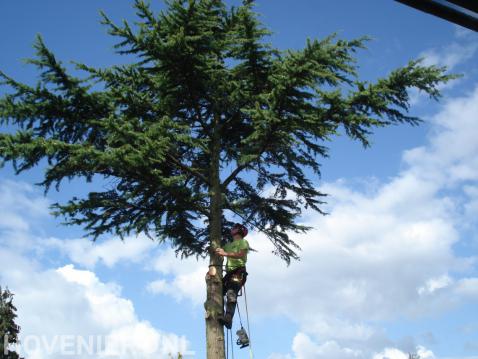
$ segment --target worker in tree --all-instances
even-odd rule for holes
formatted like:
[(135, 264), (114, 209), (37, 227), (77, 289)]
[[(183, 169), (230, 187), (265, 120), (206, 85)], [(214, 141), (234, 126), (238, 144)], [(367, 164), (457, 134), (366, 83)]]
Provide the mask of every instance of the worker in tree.
[(237, 302), (237, 297), (239, 292), (246, 280), (247, 275), (246, 268), (247, 256), (249, 249), (249, 244), (245, 238), (247, 236), (248, 232), (247, 228), (241, 224), (237, 223), (231, 228), (231, 234), (233, 241), (225, 245), (224, 248), (217, 248), (216, 253), (221, 256), (227, 257), (226, 269), (226, 273), (223, 279), (223, 293), (226, 297), (226, 307), (225, 314), (219, 317), (220, 322), (229, 329), (232, 327), (232, 318), (233, 318)]

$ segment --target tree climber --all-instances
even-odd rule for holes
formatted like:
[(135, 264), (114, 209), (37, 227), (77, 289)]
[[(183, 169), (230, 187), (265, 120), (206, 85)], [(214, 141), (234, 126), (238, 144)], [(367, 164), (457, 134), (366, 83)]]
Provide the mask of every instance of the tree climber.
[(217, 248), (216, 253), (221, 256), (227, 257), (226, 269), (226, 273), (223, 279), (223, 293), (226, 297), (226, 308), (224, 316), (220, 316), (219, 321), (230, 330), (232, 326), (232, 318), (233, 318), (237, 302), (237, 297), (240, 290), (246, 281), (247, 274), (246, 269), (247, 256), (249, 249), (249, 243), (244, 238), (247, 236), (248, 232), (247, 228), (241, 224), (237, 223), (231, 228), (231, 234), (233, 241), (224, 245), (224, 248)]

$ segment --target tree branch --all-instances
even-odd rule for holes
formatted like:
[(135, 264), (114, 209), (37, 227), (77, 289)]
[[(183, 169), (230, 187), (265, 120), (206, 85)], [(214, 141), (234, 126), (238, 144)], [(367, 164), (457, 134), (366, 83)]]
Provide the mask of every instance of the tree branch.
[(248, 161), (248, 162), (238, 166), (226, 179), (221, 186), (225, 189), (236, 177), (239, 173), (249, 165), (252, 161)]
[(245, 169), (248, 165), (257, 160), (259, 160), (262, 155), (267, 148), (270, 138), (276, 129), (276, 126), (272, 126), (274, 127), (271, 127), (270, 131), (267, 137), (264, 141), (257, 155), (254, 159), (247, 161), (247, 162), (240, 165), (229, 175), (223, 183), (222, 186), (225, 190), (229, 184), (234, 180), (241, 171)]
[(169, 154), (167, 154), (168, 159), (170, 160), (181, 169), (186, 172), (187, 172), (192, 175), (198, 179), (202, 180), (205, 184), (209, 186), (210, 183), (208, 178), (193, 168), (187, 166), (183, 164), (180, 160), (176, 159), (173, 155)]

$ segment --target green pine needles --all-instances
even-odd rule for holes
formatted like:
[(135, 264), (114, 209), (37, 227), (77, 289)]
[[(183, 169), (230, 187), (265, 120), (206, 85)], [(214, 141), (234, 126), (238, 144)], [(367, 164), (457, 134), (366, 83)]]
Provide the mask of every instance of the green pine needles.
[(320, 176), (319, 159), (328, 156), (325, 144), (342, 129), (352, 138), (367, 147), (373, 128), (400, 123), (418, 124), (420, 119), (409, 115), (409, 88), (418, 88), (436, 100), (440, 95), (438, 86), (458, 76), (445, 74), (446, 67), (422, 66), (420, 60), (414, 60), (374, 83), (359, 81), (354, 54), (368, 42), (367, 37), (350, 40), (337, 39), (336, 33), (321, 40), (308, 40), (301, 51), (279, 51), (266, 41), (269, 31), (261, 25), (251, 0), (236, 8), (227, 7), (222, 0), (169, 0), (166, 11), (155, 14), (146, 2), (135, 0), (139, 22), (133, 27), (126, 22), (118, 26), (103, 14), (103, 22), (118, 40), (117, 54), (133, 55), (136, 60), (128, 65), (100, 69), (81, 64), (75, 65), (86, 74), (82, 78), (72, 77), (39, 36), (35, 44), (36, 57), (28, 62), (39, 70), (39, 83), (32, 88), (0, 72), (2, 84), (10, 89), (0, 100), (0, 124), (17, 125), (17, 133), (0, 133), (0, 161), (12, 163), (17, 174), (37, 166), (41, 160), (47, 160), (42, 186), (46, 193), (53, 184), (58, 189), (63, 180), (79, 177), (90, 181), (96, 176), (113, 180), (104, 192), (90, 192), (86, 198), (72, 198), (66, 203), (53, 205), (53, 214), (65, 218), (65, 223), (83, 226), (88, 236), (95, 238), (106, 233), (123, 236), (142, 232), (160, 241), (168, 241), (182, 255), (207, 255), (209, 247), (219, 241), (211, 239), (211, 223), (220, 222), (222, 233), (233, 219), (262, 232), (275, 244), (275, 253), (288, 262), (297, 257), (298, 247), (289, 237), (290, 233), (308, 231), (308, 227), (298, 224), (302, 209), (311, 208), (321, 213), (324, 194), (318, 191), (315, 180)]
[(7, 289), (3, 290), (0, 286), (0, 357), (7, 359), (20, 359), (20, 356), (16, 352), (9, 349), (9, 347), (18, 344), (19, 342), (18, 336), (20, 331), (20, 327), (15, 322), (17, 316), (16, 313), (17, 310), (13, 303), (13, 294)]

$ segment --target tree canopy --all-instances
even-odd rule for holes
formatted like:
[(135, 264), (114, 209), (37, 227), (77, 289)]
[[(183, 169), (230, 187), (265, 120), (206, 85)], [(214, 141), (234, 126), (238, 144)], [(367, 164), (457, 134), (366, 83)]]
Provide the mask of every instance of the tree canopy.
[(335, 33), (320, 40), (309, 39), (302, 50), (278, 50), (266, 40), (270, 32), (263, 26), (253, 8), (254, 1), (244, 1), (242, 6), (230, 7), (220, 0), (169, 0), (165, 11), (154, 13), (147, 2), (135, 0), (138, 23), (115, 23), (103, 13), (103, 22), (110, 34), (119, 39), (115, 49), (119, 55), (132, 55), (134, 59), (129, 64), (100, 68), (74, 63), (81, 76), (73, 76), (38, 36), (35, 43), (36, 57), (27, 61), (38, 68), (39, 78), (35, 87), (21, 83), (0, 71), (1, 83), (10, 90), (0, 100), (0, 123), (17, 125), (16, 133), (0, 133), (0, 159), (2, 163), (11, 162), (17, 174), (30, 169), (46, 159), (47, 163), (41, 185), (47, 192), (53, 184), (58, 190), (63, 180), (79, 177), (90, 181), (96, 176), (112, 180), (105, 191), (93, 191), (83, 198), (72, 197), (67, 203), (54, 203), (53, 214), (65, 218), (65, 223), (83, 226), (87, 236), (97, 237), (106, 233), (123, 236), (143, 232), (152, 238), (168, 242), (182, 255), (206, 255), (210, 244), (209, 227), (211, 221), (212, 193), (220, 192), (219, 206), (223, 229), (236, 218), (265, 234), (275, 246), (275, 253), (287, 261), (297, 257), (297, 246), (288, 235), (293, 232), (306, 232), (309, 228), (297, 223), (304, 208), (311, 208), (321, 213), (324, 194), (317, 189), (316, 181), (320, 176), (320, 159), (329, 156), (326, 145), (340, 130), (367, 147), (374, 128), (403, 123), (416, 125), (422, 120), (409, 114), (409, 89), (417, 88), (436, 100), (440, 97), (439, 86), (457, 76), (446, 74), (446, 67), (424, 66), (419, 58), (373, 82), (359, 80), (356, 53), (370, 38), (338, 39)]

